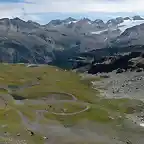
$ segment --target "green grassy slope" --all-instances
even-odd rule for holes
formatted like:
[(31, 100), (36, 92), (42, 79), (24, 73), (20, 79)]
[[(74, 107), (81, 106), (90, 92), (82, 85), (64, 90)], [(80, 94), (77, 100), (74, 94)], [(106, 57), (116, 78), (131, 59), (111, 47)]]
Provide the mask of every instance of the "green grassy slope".
[[(60, 122), (66, 126), (73, 125), (80, 122), (84, 120), (92, 121), (100, 123), (108, 123), (112, 124), (120, 120), (118, 119), (123, 119), (123, 116), (128, 113), (133, 113), (139, 111), (144, 108), (143, 103), (139, 101), (127, 99), (102, 99), (99, 92), (91, 88), (90, 82), (94, 80), (99, 80), (101, 79), (96, 77), (84, 79), (82, 80), (80, 76), (74, 72), (70, 71), (66, 71), (50, 66), (44, 66), (29, 68), (24, 65), (20, 64), (0, 64), (0, 86), (1, 87), (0, 92), (0, 98), (7, 98), (5, 97), (8, 93), (11, 97), (14, 95), (24, 98), (34, 100), (39, 100), (46, 97), (50, 97), (52, 92), (58, 92), (72, 94), (77, 98), (77, 102), (66, 101), (61, 103), (47, 104), (40, 104), (34, 105), (26, 102), (25, 100), (23, 104), (16, 104), (14, 100), (13, 101), (6, 99), (7, 105), (7, 109), (0, 109), (0, 127), (6, 124), (9, 126), (0, 130), (2, 132), (9, 131), (15, 139), (17, 133), (23, 133), (22, 139), (27, 139), (30, 144), (34, 143), (39, 144), (44, 143), (39, 134), (35, 135), (37, 136), (32, 137), (28, 135), (24, 126), (22, 126), (21, 119), (16, 111), (16, 109), (20, 111), (33, 122), (36, 118), (35, 110), (48, 110), (49, 112), (44, 112), (45, 119), (50, 120), (56, 120)], [(74, 115), (68, 115), (70, 116), (62, 115), (56, 115), (51, 112), (61, 113), (65, 108), (65, 113), (71, 113), (79, 111), (87, 107), (81, 104), (83, 103), (90, 107), (87, 111)], [(71, 98), (67, 99), (64, 95), (61, 100), (71, 100)], [(19, 87), (25, 87), (20, 90)], [(10, 87), (8, 89), (3, 87)], [(51, 105), (51, 108), (48, 106)], [(34, 84), (39, 83), (36, 85)]]

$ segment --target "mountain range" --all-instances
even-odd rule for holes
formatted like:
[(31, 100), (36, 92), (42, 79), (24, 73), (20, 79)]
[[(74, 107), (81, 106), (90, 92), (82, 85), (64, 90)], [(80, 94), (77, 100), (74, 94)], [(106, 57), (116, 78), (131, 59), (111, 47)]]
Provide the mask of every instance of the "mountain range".
[(44, 25), (31, 21), (24, 21), (18, 18), (10, 19), (6, 18), (0, 19), (0, 62), (17, 63), (28, 63), (47, 64), (51, 64), (66, 68), (73, 66), (70, 62), (74, 61), (79, 57), (88, 57), (89, 55), (93, 55), (91, 58), (110, 54), (116, 51), (119, 52), (124, 52), (136, 50), (142, 50), (142, 46), (144, 45), (144, 19), (138, 15), (131, 18), (129, 17), (120, 17), (113, 19), (111, 19), (106, 22), (100, 19), (97, 19), (93, 21), (87, 18), (85, 18), (78, 20), (70, 17), (66, 19), (62, 20), (59, 19), (50, 21), (48, 24)]

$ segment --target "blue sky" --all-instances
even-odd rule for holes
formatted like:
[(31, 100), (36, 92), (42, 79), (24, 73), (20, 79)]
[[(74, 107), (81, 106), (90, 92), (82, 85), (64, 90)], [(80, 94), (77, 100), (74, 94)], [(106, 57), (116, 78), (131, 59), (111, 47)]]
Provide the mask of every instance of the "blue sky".
[(0, 0), (1, 3), (13, 3), (24, 2), (24, 0)]
[(1, 2), (18, 2), (20, 0), (1, 0)]
[(19, 17), (23, 19), (28, 20), (30, 19), (41, 23), (46, 23), (52, 19), (56, 19), (60, 18), (63, 19), (70, 16), (79, 19), (85, 17), (87, 17), (93, 19), (100, 18), (106, 20), (113, 17), (122, 16), (131, 16), (137, 14), (143, 15), (144, 13), (144, 7), (143, 9), (144, 4), (144, 0), (0, 0), (0, 18), (7, 17), (11, 18), (15, 17)]

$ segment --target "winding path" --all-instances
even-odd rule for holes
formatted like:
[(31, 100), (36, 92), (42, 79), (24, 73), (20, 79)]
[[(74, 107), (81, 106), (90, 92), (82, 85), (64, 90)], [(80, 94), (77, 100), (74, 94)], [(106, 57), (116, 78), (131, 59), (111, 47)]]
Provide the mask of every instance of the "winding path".
[[(46, 119), (44, 115), (44, 113), (49, 113), (60, 116), (70, 116), (79, 114), (84, 112), (90, 109), (90, 108), (89, 104), (81, 101), (78, 101), (75, 96), (71, 97), (74, 99), (70, 100), (49, 100), (51, 101), (47, 100), (27, 100), (25, 101), (32, 105), (36, 105), (39, 104), (40, 101), (41, 105), (43, 101), (43, 104), (48, 104), (52, 105), (58, 103), (58, 104), (61, 103), (66, 103), (64, 102), (73, 103), (77, 103), (84, 106), (84, 108), (82, 110), (73, 112), (66, 113), (62, 112), (60, 113), (54, 112), (47, 110), (38, 110), (40, 109), (35, 110), (36, 116), (36, 118), (34, 122), (30, 121), (22, 112), (16, 109), (16, 110), (19, 115), (21, 119), (23, 124), (26, 128), (36, 132), (39, 131), (40, 131), (42, 125), (40, 124), (40, 120), (45, 119)], [(69, 95), (67, 96), (73, 96), (71, 95), (67, 94)], [(61, 92), (60, 95), (62, 94)]]
[[(57, 112), (46, 110), (42, 110), (38, 109), (34, 110), (35, 114), (36, 114), (36, 118), (33, 122), (19, 110), (15, 108), (12, 108), (17, 112), (20, 117), (22, 121), (22, 123), (26, 128), (36, 132), (38, 132), (42, 129), (41, 128), (40, 120), (45, 119), (44, 113), (48, 113), (60, 116), (70, 116), (79, 114), (84, 112), (90, 109), (90, 105), (89, 104), (82, 101), (80, 101), (73, 95), (68, 93), (62, 92), (50, 92), (48, 96), (40, 98), (41, 99), (32, 99), (34, 100), (26, 99), (20, 99), (18, 103), (17, 102), (17, 100), (16, 100), (10, 95), (13, 88), (11, 88), (7, 86), (0, 86), (0, 88), (6, 89), (7, 90), (9, 94), (8, 95), (9, 98), (4, 99), (4, 95), (0, 97), (1, 101), (4, 103), (4, 107), (8, 106), (7, 105), (7, 101), (10, 99), (14, 100), (16, 105), (17, 104), (19, 104), (19, 102), (24, 104), (27, 104), (33, 106), (44, 104), (49, 105), (51, 105), (51, 107), (53, 107), (52, 105), (54, 104), (70, 103), (78, 104), (82, 106), (83, 106), (81, 110), (72, 112)], [(32, 81), (34, 82), (24, 84), (24, 85), (14, 89), (14, 90), (18, 91), (22, 91), (26, 88), (28, 88), (39, 84), (38, 81)]]
[(64, 116), (70, 116), (74, 115), (79, 114), (86, 111), (91, 107), (89, 106), (86, 107), (86, 108), (80, 111), (71, 113), (61, 113), (51, 112), (52, 114)]

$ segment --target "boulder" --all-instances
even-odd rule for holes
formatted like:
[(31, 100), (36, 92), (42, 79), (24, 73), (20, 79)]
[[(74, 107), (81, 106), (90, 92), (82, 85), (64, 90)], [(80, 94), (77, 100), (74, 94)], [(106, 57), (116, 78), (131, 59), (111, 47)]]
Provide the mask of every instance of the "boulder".
[(118, 73), (122, 73), (126, 70), (118, 68), (116, 72), (118, 75)]
[(142, 72), (143, 70), (143, 68), (139, 68), (135, 71), (138, 72)]
[(18, 133), (17, 136), (20, 136), (20, 133)]
[(27, 130), (30, 136), (34, 136), (35, 135), (33, 131)]

